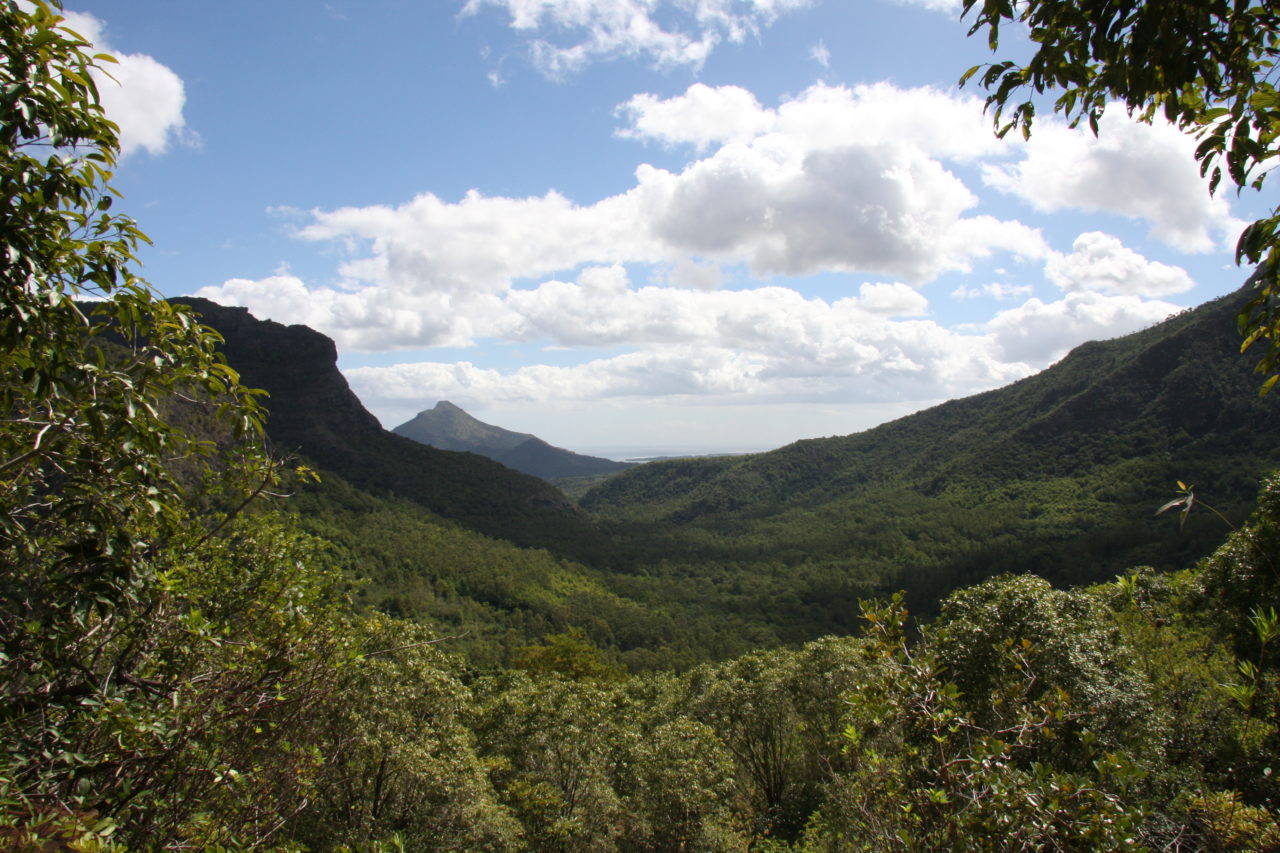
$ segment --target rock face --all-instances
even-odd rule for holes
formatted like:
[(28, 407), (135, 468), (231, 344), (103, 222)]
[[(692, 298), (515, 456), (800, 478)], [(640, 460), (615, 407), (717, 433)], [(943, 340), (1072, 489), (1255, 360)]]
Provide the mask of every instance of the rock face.
[(541, 479), (516, 472), (480, 455), (439, 450), (391, 433), (363, 407), (336, 366), (337, 356), (334, 341), (308, 327), (258, 320), (244, 308), (222, 306), (204, 299), (186, 298), (173, 300), (191, 306), (205, 323), (224, 336), (223, 353), (246, 386), (267, 390), (267, 434), (277, 454), (296, 454), (370, 492), (400, 496), (480, 532), (523, 545), (570, 552), (599, 538), (591, 523), (562, 493)]
[(590, 456), (555, 447), (530, 434), (515, 432), (481, 422), (450, 402), (442, 400), (431, 409), (421, 412), (411, 420), (394, 428), (395, 433), (443, 450), (468, 451), (489, 457), (513, 469), (545, 479), (555, 479), (616, 473), (631, 466), (627, 463)]
[(244, 307), (225, 307), (205, 299), (185, 298), (174, 300), (189, 305), (200, 314), (202, 322), (216, 329), (224, 338), (222, 350), (229, 364), (239, 372), (244, 385), (269, 391), (265, 404), (269, 411), (268, 432), (277, 449), (284, 453), (299, 451), (313, 458), (369, 439), (384, 431), (376, 418), (363, 407), (336, 366), (337, 352), (333, 340), (305, 326), (258, 320)]

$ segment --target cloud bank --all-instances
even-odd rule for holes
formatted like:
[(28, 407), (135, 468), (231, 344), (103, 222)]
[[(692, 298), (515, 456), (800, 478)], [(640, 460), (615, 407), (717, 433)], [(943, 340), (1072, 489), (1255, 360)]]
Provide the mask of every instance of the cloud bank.
[[(1195, 286), (1185, 269), (1149, 260), (1104, 230), (1081, 232), (1070, 247), (1053, 247), (1038, 227), (982, 211), (982, 193), (1039, 211), (1079, 210), (1139, 219), (1160, 239), (1194, 250), (1218, 247), (1236, 225), (1225, 205), (1207, 197), (1181, 133), (1156, 125), (1107, 126), (1098, 140), (1045, 120), (1028, 143), (996, 140), (978, 99), (925, 87), (815, 85), (771, 108), (741, 87), (695, 84), (672, 98), (638, 94), (617, 107), (619, 138), (688, 156), (678, 170), (641, 163), (626, 191), (580, 205), (555, 192), (518, 199), (470, 193), (453, 202), (425, 192), (401, 204), (312, 211), (296, 237), (341, 252), (338, 286), (316, 288), (290, 275), (228, 281), (198, 294), (281, 320), (306, 323), (336, 338), (345, 353), (484, 343), (578, 350), (581, 364), (504, 367), (437, 361), (347, 370), (351, 383), (371, 407), (408, 410), (438, 399), (583, 403), (598, 399), (882, 403), (941, 399), (1001, 385), (1042, 368), (1085, 340), (1114, 337), (1151, 325), (1180, 309), (1165, 299)], [(1005, 306), (982, 322), (947, 327), (935, 320), (927, 294), (931, 283), (996, 259), (1010, 266), (1000, 281), (945, 290), (956, 301), (990, 300)], [(807, 297), (784, 282), (815, 275), (841, 277), (847, 296)], [(538, 22), (554, 12), (546, 3), (507, 3), (514, 20)]]

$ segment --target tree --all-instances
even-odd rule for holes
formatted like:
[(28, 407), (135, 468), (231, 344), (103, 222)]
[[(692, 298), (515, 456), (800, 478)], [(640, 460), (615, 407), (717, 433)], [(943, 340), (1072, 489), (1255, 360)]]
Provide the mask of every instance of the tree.
[(619, 686), (596, 680), (571, 680), (555, 675), (535, 679), (517, 670), (477, 684), (478, 710), (475, 728), (482, 757), (490, 764), (495, 785), (503, 801), (521, 821), (530, 848), (560, 853), (615, 850), (627, 819), (615, 785), (615, 750), (629, 739), (626, 732), (634, 726), (638, 707), (627, 699)]
[[(992, 52), (999, 48), (1002, 24), (1025, 24), (1036, 49), (1026, 64), (1003, 60), (972, 68), (961, 78), (961, 85), (979, 72), (999, 136), (1015, 128), (1028, 137), (1036, 111), (1034, 97), (1051, 91), (1060, 93), (1052, 106), (1075, 126), (1085, 120), (1096, 135), (1101, 114), (1116, 101), (1135, 118), (1149, 122), (1159, 115), (1200, 139), (1195, 155), (1213, 193), (1226, 175), (1240, 188), (1261, 189), (1280, 148), (1280, 96), (1272, 79), (1280, 43), (1280, 5), (1274, 0), (964, 0), (962, 16), (977, 10), (969, 35), (985, 30)], [(1244, 349), (1262, 340), (1267, 343), (1257, 369), (1265, 375), (1264, 394), (1280, 376), (1280, 206), (1244, 229), (1236, 248), (1237, 261), (1256, 265), (1253, 294), (1238, 316)]]
[[(240, 503), (236, 481), (224, 475), (237, 459), (254, 479), (265, 474), (260, 446), (261, 411), (216, 350), (220, 338), (186, 310), (163, 301), (130, 270), (144, 236), (131, 218), (114, 212), (110, 178), (119, 151), (118, 128), (104, 115), (92, 73), (113, 61), (63, 25), (57, 1), (0, 3), (0, 433), (0, 814), (37, 823), (49, 814), (80, 818), (130, 808), (142, 798), (130, 774), (152, 763), (103, 746), (147, 741), (148, 710), (165, 701), (178, 708), (181, 689), (153, 676), (164, 669), (156, 654), (186, 618), (193, 598), (172, 585), (175, 574), (200, 559), (194, 551), (210, 542), (219, 529), (199, 530), (197, 516), (188, 513), (189, 493), (211, 471), (210, 456), (218, 450), (220, 499)], [(188, 639), (201, 642), (193, 622)], [(201, 424), (199, 433), (181, 424)]]
[(318, 710), (313, 727), (325, 762), (316, 775), (312, 805), (295, 818), (295, 836), (316, 852), (349, 846), (359, 849), (397, 837), (409, 849), (442, 849), (441, 839), (448, 839), (452, 849), (481, 850), (517, 849), (518, 824), (508, 811), (497, 805), (496, 794), (476, 754), (464, 717), (471, 708), (471, 696), (455, 675), (456, 665), (440, 650), (439, 639), (422, 626), (374, 615), (346, 630), (349, 636), (360, 641), (361, 657), (342, 668), (334, 702)]
[(906, 613), (900, 594), (887, 604), (865, 603), (867, 676), (848, 694), (847, 739), (851, 769), (828, 784), (825, 801), (807, 825), (806, 851), (982, 851), (1013, 853), (1144, 849), (1134, 840), (1141, 812), (1127, 794), (1140, 773), (1124, 756), (1100, 751), (1086, 768), (1075, 769), (1055, 760), (1053, 745), (1067, 725), (1090, 716), (1061, 690), (1040, 691), (1040, 674), (1023, 654), (1031, 643), (1002, 644), (1000, 659), (990, 662), (1004, 683), (990, 695), (965, 696), (953, 680), (931, 636), (909, 643)]

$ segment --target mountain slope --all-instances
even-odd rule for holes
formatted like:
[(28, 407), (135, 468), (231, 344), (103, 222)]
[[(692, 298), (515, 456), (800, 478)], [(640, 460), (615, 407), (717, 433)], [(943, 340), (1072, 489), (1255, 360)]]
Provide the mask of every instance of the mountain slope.
[(515, 432), (481, 422), (450, 402), (442, 400), (431, 409), (421, 412), (411, 420), (394, 428), (394, 433), (440, 449), (471, 452), (486, 456), (516, 470), (549, 480), (610, 474), (627, 469), (631, 464), (580, 454), (553, 446), (530, 434)]
[(1192, 466), (1201, 455), (1271, 456), (1275, 428), (1280, 425), (1280, 399), (1259, 399), (1250, 360), (1240, 357), (1234, 326), (1235, 300), (1228, 296), (1142, 332), (1111, 341), (1085, 343), (1052, 368), (1010, 386), (941, 405), (861, 433), (835, 438), (804, 440), (764, 454), (651, 463), (595, 488), (584, 499), (584, 506), (596, 513), (617, 517), (696, 517), (788, 505), (812, 505), (896, 482), (934, 493), (946, 491), (950, 479), (961, 477), (993, 485), (1029, 478), (1070, 475), (1127, 460), (1182, 457)]
[(558, 552), (589, 556), (603, 545), (592, 525), (558, 490), (540, 479), (516, 472), (479, 455), (439, 450), (386, 431), (352, 393), (337, 367), (334, 341), (302, 325), (287, 326), (254, 318), (246, 309), (225, 307), (204, 299), (184, 298), (200, 315), (201, 321), (217, 330), (224, 338), (223, 353), (246, 385), (267, 390), (267, 435), (279, 453), (299, 453), (315, 464), (376, 495), (389, 495), (411, 500), (436, 513), (485, 534), (526, 546), (545, 547)]
[(1221, 538), (1223, 527), (1207, 515), (1195, 517), (1183, 532), (1167, 518), (1151, 518), (1179, 479), (1195, 484), (1210, 503), (1239, 517), (1250, 505), (1262, 473), (1280, 462), (1275, 436), (1280, 425), (1280, 397), (1259, 398), (1250, 359), (1241, 358), (1233, 316), (1243, 296), (1239, 292), (1125, 338), (1082, 345), (1052, 368), (1008, 387), (954, 401), (851, 436), (801, 441), (775, 451), (751, 456), (651, 463), (606, 481), (579, 500), (583, 507), (608, 522), (636, 556), (626, 568), (650, 570), (661, 560), (681, 566), (710, 561), (745, 566), (843, 565), (830, 577), (856, 577), (884, 589), (905, 585), (924, 603), (953, 587), (1002, 571), (1035, 571), (1062, 582), (1092, 581), (1143, 562), (1174, 568), (1204, 554)]
[(447, 401), (440, 401), (431, 409), (420, 412), (411, 420), (396, 427), (392, 431), (407, 438), (445, 450), (466, 451), (488, 455), (513, 449), (534, 437), (530, 434), (515, 432), (481, 422), (457, 406)]

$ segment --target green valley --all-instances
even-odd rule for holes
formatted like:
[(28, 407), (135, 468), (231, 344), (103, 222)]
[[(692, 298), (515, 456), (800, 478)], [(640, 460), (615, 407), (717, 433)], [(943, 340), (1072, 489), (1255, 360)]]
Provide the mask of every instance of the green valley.
[[(346, 385), (330, 338), (199, 299), (164, 299), (133, 272), (144, 234), (114, 207), (111, 179), (122, 149), (118, 126), (103, 113), (92, 72), (105, 62), (48, 2), (0, 5), (0, 412), (0, 847), (22, 853), (143, 851), (681, 853), (1280, 851), (1280, 525), (1280, 401), (1240, 352), (1239, 323), (1259, 340), (1275, 334), (1266, 280), (1130, 336), (1085, 344), (1039, 375), (857, 433), (797, 442), (764, 454), (662, 460), (607, 472), (575, 501), (551, 483), (481, 454), (439, 448), (384, 430)], [(459, 434), (574, 467), (587, 463), (444, 407), (439, 413)], [(1276, 50), (1270, 4), (1236, 4), (1231, 32), (1249, 41), (1259, 22)], [(1037, 43), (1105, 11), (1085, 3), (1035, 34)], [(1276, 126), (1243, 124), (1234, 140), (1262, 139), (1271, 145)], [(1011, 7), (991, 0), (982, 20), (993, 28)], [(1248, 114), (1276, 109), (1269, 83)], [(1261, 253), (1274, 222), (1245, 241)]]

